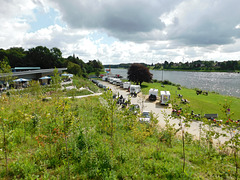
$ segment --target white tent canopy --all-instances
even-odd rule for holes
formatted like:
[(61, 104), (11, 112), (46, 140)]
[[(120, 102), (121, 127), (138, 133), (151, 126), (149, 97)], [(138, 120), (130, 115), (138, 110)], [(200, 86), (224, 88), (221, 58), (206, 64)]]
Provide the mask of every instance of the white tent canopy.
[(64, 76), (73, 77), (73, 74), (67, 74), (65, 73), (60, 76)]
[(46, 79), (51, 79), (51, 77), (47, 76), (45, 76), (38, 79), (43, 79), (41, 80)]
[(17, 82), (26, 82), (31, 80), (23, 78), (19, 78), (12, 81)]

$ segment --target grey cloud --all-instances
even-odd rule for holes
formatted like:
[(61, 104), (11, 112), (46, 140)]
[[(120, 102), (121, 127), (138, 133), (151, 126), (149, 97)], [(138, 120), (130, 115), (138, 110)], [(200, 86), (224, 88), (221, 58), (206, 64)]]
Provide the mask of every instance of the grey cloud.
[[(103, 1), (99, 0), (80, 0), (82, 1), (74, 0), (68, 1), (60, 0), (55, 3), (62, 14), (62, 19), (72, 27), (77, 28), (97, 29), (101, 29), (105, 30), (108, 34), (117, 38), (121, 40), (142, 41), (146, 39), (152, 39), (152, 31), (156, 29), (161, 30), (165, 28), (165, 25), (159, 18), (162, 14), (171, 11), (177, 4), (181, 2), (180, 0), (148, 0), (150, 1), (142, 0), (120, 0), (107, 0)], [(145, 37), (142, 36), (144, 33)]]
[(175, 23), (167, 28), (168, 32), (168, 38), (173, 40), (178, 41), (186, 45), (195, 46), (206, 46), (215, 44), (218, 45), (230, 44), (235, 42), (235, 39), (240, 37), (240, 30), (234, 27), (239, 24), (240, 11), (238, 10), (240, 3), (238, 0), (221, 1), (219, 0), (213, 1), (203, 0), (198, 2), (198, 6), (190, 3), (185, 6), (180, 6), (177, 8), (184, 8), (179, 11), (183, 12), (177, 17)]

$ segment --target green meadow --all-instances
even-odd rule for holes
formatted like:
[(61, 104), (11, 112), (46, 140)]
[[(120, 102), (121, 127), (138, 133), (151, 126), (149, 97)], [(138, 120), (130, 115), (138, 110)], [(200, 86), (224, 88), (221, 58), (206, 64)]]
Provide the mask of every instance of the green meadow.
[(196, 94), (196, 90), (182, 87), (179, 91), (177, 86), (169, 85), (163, 85), (166, 87), (162, 87), (160, 83), (144, 83), (146, 82), (142, 83), (142, 90), (143, 94), (148, 95), (149, 91), (150, 88), (154, 88), (159, 90), (159, 94), (161, 90), (162, 91), (170, 91), (171, 95), (171, 102), (173, 103), (177, 103), (184, 108), (186, 105), (180, 103), (180, 99), (177, 94), (179, 94), (183, 95), (183, 99), (186, 99), (191, 102), (188, 105), (190, 106), (190, 110), (193, 110), (195, 114), (202, 114), (200, 115), (209, 114), (218, 114), (219, 118), (219, 119), (223, 119), (227, 116), (222, 112), (222, 106), (226, 100), (229, 105), (230, 103), (231, 108), (230, 108), (232, 113), (233, 111), (232, 119), (236, 120), (240, 119), (240, 113), (239, 109), (240, 105), (240, 99), (236, 97), (226, 96), (222, 95), (212, 92), (208, 92), (208, 95)]
[[(177, 136), (176, 131), (170, 123), (170, 117), (165, 117), (166, 126), (162, 128), (157, 127), (157, 118), (151, 115), (151, 123), (142, 123), (138, 122), (139, 117), (126, 108), (120, 108), (112, 97), (112, 93), (108, 90), (98, 97), (89, 97), (80, 99), (72, 98), (63, 98), (69, 93), (53, 87), (41, 87), (36, 84), (28, 89), (21, 91), (13, 91), (9, 93), (4, 93), (0, 98), (0, 179), (41, 179), (45, 180), (54, 179), (195, 179), (234, 179), (239, 178), (238, 171), (239, 157), (235, 147), (240, 148), (237, 140), (233, 147), (229, 145), (213, 146), (211, 140), (214, 136), (214, 129), (207, 127), (199, 140), (194, 140), (192, 136), (186, 132), (182, 131), (182, 136)], [(74, 86), (87, 87), (97, 93), (100, 89), (90, 81), (76, 78), (74, 82)], [(143, 92), (147, 93), (151, 85), (143, 83)], [(176, 86), (165, 86), (165, 90), (169, 90), (174, 94)], [(191, 91), (183, 88), (181, 92), (184, 96)], [(76, 92), (70, 92), (70, 97)], [(194, 98), (194, 90), (191, 94)], [(189, 95), (188, 99), (192, 102)]]

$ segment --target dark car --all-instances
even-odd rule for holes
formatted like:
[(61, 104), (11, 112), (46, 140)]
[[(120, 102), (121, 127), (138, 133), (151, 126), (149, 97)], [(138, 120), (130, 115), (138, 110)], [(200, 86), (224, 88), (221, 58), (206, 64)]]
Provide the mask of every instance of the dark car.
[(150, 123), (151, 117), (149, 112), (147, 111), (145, 111), (145, 113), (144, 111), (139, 119), (140, 122), (143, 122)]

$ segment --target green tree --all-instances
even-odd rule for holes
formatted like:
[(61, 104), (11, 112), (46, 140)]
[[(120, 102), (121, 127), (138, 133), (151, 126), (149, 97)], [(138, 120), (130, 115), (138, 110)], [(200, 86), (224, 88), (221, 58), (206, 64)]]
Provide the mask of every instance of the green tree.
[(169, 64), (166, 60), (163, 65), (163, 68), (166, 69), (167, 69)]
[[(46, 47), (41, 46), (37, 46), (37, 47), (29, 49), (27, 53), (26, 60), (27, 60), (27, 64), (25, 65), (32, 66), (37, 66), (42, 68), (42, 69), (58, 67), (62, 65), (58, 65), (61, 64), (61, 52), (58, 48), (54, 48), (50, 50)], [(59, 61), (60, 59), (60, 62)]]
[(6, 51), (7, 56), (9, 60), (9, 63), (11, 67), (18, 67), (25, 66), (24, 63), (25, 65), (25, 61), (26, 53), (24, 49), (20, 47), (13, 47), (7, 50)]
[(87, 73), (96, 72), (97, 68), (100, 72), (103, 68), (103, 67), (102, 63), (98, 60), (90, 60), (87, 64)]
[(138, 83), (142, 84), (142, 82), (150, 82), (152, 79), (152, 74), (150, 73), (148, 68), (143, 65), (138, 63), (135, 63), (131, 65), (128, 70), (128, 77), (129, 81), (132, 81), (138, 84)]
[(82, 76), (82, 71), (81, 66), (80, 66), (77, 64), (70, 62), (69, 61), (67, 68), (69, 73), (71, 73), (80, 77)]
[(61, 50), (55, 47), (51, 49), (50, 50), (51, 54), (53, 62), (54, 62), (54, 67), (63, 67), (63, 60), (65, 59), (63, 59)]
[(58, 69), (56, 67), (53, 72), (54, 76), (52, 78), (52, 85), (55, 89), (56, 92), (57, 90), (57, 89), (61, 87), (61, 83), (60, 85), (61, 81), (61, 78), (58, 73)]
[(8, 62), (8, 58), (6, 56), (3, 58), (4, 59), (0, 61), (0, 81), (3, 81), (4, 83), (8, 83), (7, 82), (12, 80), (13, 79), (12, 74), (11, 67)]

